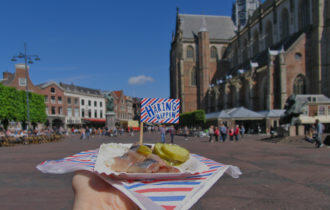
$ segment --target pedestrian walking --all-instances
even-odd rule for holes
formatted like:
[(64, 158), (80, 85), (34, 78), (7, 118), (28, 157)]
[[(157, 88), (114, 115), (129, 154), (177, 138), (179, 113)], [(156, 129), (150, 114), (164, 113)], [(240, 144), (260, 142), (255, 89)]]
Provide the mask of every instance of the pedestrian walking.
[(232, 127), (230, 127), (229, 132), (230, 141), (233, 141), (234, 135), (234, 128)]
[(324, 125), (317, 119), (315, 124), (316, 130), (316, 147), (319, 148), (323, 147), (325, 145), (322, 142), (322, 136), (324, 129)]
[(234, 132), (235, 140), (238, 141), (239, 140), (239, 136), (240, 132), (239, 125), (236, 125), (235, 128)]
[(85, 128), (81, 128), (81, 135), (80, 139), (85, 139), (86, 135), (85, 137), (85, 130), (86, 132)]
[(184, 127), (184, 132), (185, 140), (188, 140), (189, 130), (187, 126)]
[(221, 139), (224, 143), (226, 141), (227, 133), (227, 127), (222, 123), (220, 127)]
[(174, 142), (174, 135), (176, 134), (176, 130), (174, 126), (172, 125), (170, 128), (169, 133), (170, 131), (171, 140), (172, 145)]
[(244, 125), (241, 125), (240, 131), (241, 135), (241, 138), (243, 138), (245, 133), (245, 129)]
[(211, 142), (214, 135), (214, 127), (212, 124), (209, 129), (209, 142)]
[(165, 143), (165, 133), (166, 131), (164, 125), (161, 125), (159, 129), (160, 129), (161, 137), (161, 142), (164, 143)]
[(215, 131), (214, 132), (216, 142), (220, 141), (219, 140), (220, 132), (219, 127), (216, 127)]

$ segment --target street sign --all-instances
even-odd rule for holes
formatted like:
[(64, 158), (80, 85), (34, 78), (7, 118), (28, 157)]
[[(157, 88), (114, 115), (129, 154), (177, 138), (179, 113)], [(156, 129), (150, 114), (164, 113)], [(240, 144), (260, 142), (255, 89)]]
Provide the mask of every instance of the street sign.
[(179, 117), (180, 101), (179, 99), (161, 98), (143, 98), (141, 102), (141, 115), (140, 122), (157, 123), (161, 124), (166, 123), (170, 123), (172, 124), (179, 123)]

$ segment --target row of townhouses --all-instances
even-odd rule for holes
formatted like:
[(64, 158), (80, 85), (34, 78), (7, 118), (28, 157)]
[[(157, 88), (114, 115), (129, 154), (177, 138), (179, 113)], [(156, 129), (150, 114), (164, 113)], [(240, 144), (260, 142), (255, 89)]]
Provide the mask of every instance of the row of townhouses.
[(39, 94), (44, 96), (46, 108), (47, 120), (46, 124), (52, 126), (77, 127), (82, 125), (99, 126), (105, 126), (106, 118), (106, 112), (107, 102), (106, 97), (109, 93), (113, 99), (115, 116), (118, 123), (124, 123), (134, 118), (133, 101), (132, 97), (125, 96), (123, 91), (111, 91), (103, 92), (99, 90), (78, 86), (73, 84), (59, 83), (52, 81), (43, 83), (38, 85), (34, 85), (31, 80), (28, 73), (26, 75), (25, 64), (15, 64), (15, 73), (7, 72), (9, 71), (3, 72), (3, 80), (0, 81), (3, 85), (13, 87), (20, 90), (26, 90), (26, 84), (29, 91)]

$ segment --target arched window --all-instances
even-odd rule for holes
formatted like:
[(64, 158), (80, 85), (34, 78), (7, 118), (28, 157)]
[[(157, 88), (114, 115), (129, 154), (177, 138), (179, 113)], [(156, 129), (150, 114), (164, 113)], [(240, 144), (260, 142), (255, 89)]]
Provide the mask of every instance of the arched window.
[(289, 34), (289, 13), (287, 9), (285, 8), (284, 8), (281, 13), (281, 20), (280, 24), (281, 36), (282, 39), (286, 38)]
[(301, 30), (306, 27), (306, 26), (310, 24), (310, 17), (309, 2), (311, 1), (307, 0), (300, 0), (299, 7), (298, 16), (299, 30)]
[(188, 46), (187, 49), (187, 58), (194, 58), (194, 48), (192, 46)]
[(293, 86), (293, 93), (297, 95), (298, 94), (306, 94), (306, 88), (305, 79), (303, 75), (298, 75), (295, 80)]
[(268, 21), (266, 25), (266, 32), (265, 30), (266, 37), (266, 48), (270, 48), (272, 46), (273, 42), (273, 27), (271, 21)]
[(247, 39), (244, 40), (243, 53), (243, 62), (245, 62), (248, 58), (248, 44)]
[(256, 55), (259, 51), (259, 35), (258, 31), (256, 31), (254, 32), (253, 41), (253, 55)]
[(217, 58), (217, 48), (214, 46), (212, 46), (211, 49), (211, 58)]
[(190, 80), (191, 82), (191, 86), (196, 86), (197, 84), (197, 76), (195, 68), (194, 67), (191, 71), (191, 76)]

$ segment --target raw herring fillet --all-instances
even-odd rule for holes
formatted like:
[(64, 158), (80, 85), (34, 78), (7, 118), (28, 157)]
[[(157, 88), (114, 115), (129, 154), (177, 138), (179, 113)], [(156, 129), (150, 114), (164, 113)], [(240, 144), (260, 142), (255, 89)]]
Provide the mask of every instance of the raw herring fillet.
[(114, 163), (111, 165), (111, 169), (114, 171), (119, 172), (127, 172), (128, 168), (135, 164), (137, 162), (142, 162), (145, 158), (146, 157), (134, 151), (130, 150), (128, 152), (123, 155), (119, 157), (115, 157), (114, 159)]

